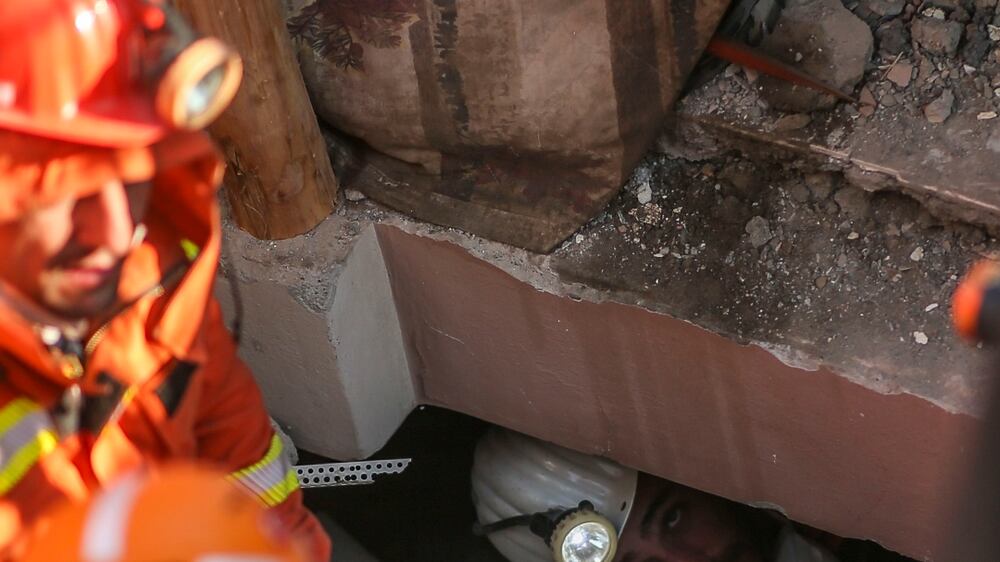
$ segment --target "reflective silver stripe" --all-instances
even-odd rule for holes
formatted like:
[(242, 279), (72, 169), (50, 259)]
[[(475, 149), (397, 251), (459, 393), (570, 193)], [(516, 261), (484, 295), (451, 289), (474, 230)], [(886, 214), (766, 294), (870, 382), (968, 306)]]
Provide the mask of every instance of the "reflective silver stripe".
[(282, 443), (278, 435), (273, 434), (269, 448), (261, 460), (254, 464), (238, 471), (231, 473), (229, 477), (243, 485), (267, 505), (272, 507), (281, 503), (293, 492), (298, 488), (298, 482), (293, 468), (283, 450)]
[(58, 441), (48, 414), (33, 402), (25, 398), (17, 398), (0, 410), (0, 494), (4, 494), (16, 485), (41, 457), (55, 449)]
[(140, 473), (132, 473), (110, 489), (100, 494), (89, 509), (84, 525), (81, 547), (81, 555), (87, 562), (112, 562), (120, 559), (125, 550), (128, 529), (133, 506), (138, 499), (140, 488), (146, 477)]
[(264, 466), (255, 471), (249, 473), (240, 478), (241, 482), (249, 487), (258, 495), (262, 494), (280, 481), (290, 467), (289, 463), (276, 460)]

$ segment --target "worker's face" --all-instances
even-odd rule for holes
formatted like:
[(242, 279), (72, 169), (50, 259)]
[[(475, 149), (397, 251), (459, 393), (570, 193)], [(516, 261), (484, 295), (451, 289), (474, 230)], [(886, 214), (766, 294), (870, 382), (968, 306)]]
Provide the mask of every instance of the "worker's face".
[(115, 302), (123, 261), (130, 250), (136, 225), (140, 223), (146, 212), (152, 187), (149, 183), (125, 185), (116, 180), (107, 183), (98, 192), (83, 198), (66, 198), (49, 206), (33, 209), (16, 220), (0, 224), (0, 277), (36, 303), (60, 317), (70, 320), (91, 318), (98, 315)]
[(645, 489), (647, 497), (640, 507), (638, 499), (634, 509), (639, 508), (641, 513), (632, 512), (629, 524), (637, 526), (626, 530), (629, 536), (623, 536), (618, 560), (625, 562), (762, 562), (763, 555), (751, 531), (731, 504), (720, 498), (666, 481)]

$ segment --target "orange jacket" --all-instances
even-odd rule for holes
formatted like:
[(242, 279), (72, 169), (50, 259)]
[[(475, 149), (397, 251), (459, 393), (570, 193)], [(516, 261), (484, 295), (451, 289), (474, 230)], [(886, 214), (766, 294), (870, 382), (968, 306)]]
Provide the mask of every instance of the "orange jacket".
[(221, 176), (221, 163), (213, 146), (202, 133), (175, 134), (150, 148), (102, 149), (56, 142), (0, 131), (0, 221), (10, 220), (26, 209), (67, 195), (70, 189), (82, 196), (108, 178), (154, 179), (152, 203), (146, 221), (148, 236), (126, 259), (119, 291), (121, 306), (80, 345), (41, 337), (41, 327), (16, 311), (10, 298), (0, 298), (0, 560), (16, 559), (29, 539), (45, 532), (48, 508), (63, 500), (77, 501), (131, 469), (171, 458), (198, 459), (222, 468), (254, 492), (311, 542), (317, 561), (329, 558), (329, 540), (302, 502), (301, 491), (273, 432), (259, 391), (225, 327), (212, 292), (221, 237), (215, 189)]

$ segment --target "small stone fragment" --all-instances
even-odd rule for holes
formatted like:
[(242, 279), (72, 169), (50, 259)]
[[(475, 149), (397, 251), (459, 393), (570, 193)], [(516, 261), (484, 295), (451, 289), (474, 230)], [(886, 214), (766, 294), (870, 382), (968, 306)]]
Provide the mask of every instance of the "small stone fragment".
[(353, 189), (344, 189), (344, 195), (347, 200), (353, 202), (357, 202), (366, 199), (366, 196), (360, 191)]
[(774, 131), (788, 131), (800, 129), (804, 127), (810, 123), (811, 118), (808, 114), (800, 113), (784, 115), (774, 123), (773, 128)]
[(944, 20), (946, 17), (945, 11), (938, 7), (927, 7), (922, 13), (923, 16), (937, 20)]
[(576, 234), (574, 239), (576, 244), (579, 244), (583, 242), (585, 238), (584, 237), (584, 236), (580, 234)]
[(927, 84), (934, 71), (934, 66), (932, 61), (927, 57), (923, 57), (920, 62), (917, 73), (919, 84), (922, 85)]
[(913, 250), (910, 255), (910, 259), (915, 262), (918, 262), (922, 260), (924, 256), (924, 251), (922, 247), (919, 246)]
[(986, 112), (981, 112), (977, 114), (977, 120), (990, 120), (996, 118), (999, 114), (995, 111), (988, 111)]
[(960, 23), (941, 19), (926, 18), (916, 18), (912, 24), (911, 31), (914, 40), (924, 49), (933, 54), (955, 56), (964, 28)]
[(898, 61), (889, 71), (887, 77), (889, 80), (901, 88), (906, 88), (909, 84), (911, 80), (913, 71), (913, 66), (911, 63), (903, 61)]
[(637, 191), (637, 198), (640, 204), (645, 204), (650, 202), (652, 198), (652, 192), (651, 187), (648, 182), (643, 182), (639, 187)]
[(915, 342), (920, 345), (925, 345), (929, 342), (927, 335), (923, 332), (919, 331), (915, 331), (912, 333)]
[(850, 240), (856, 240), (860, 237), (859, 233), (852, 231), (847, 235), (847, 239)]
[(1000, 41), (1000, 26), (990, 24), (987, 25), (988, 34), (990, 39), (995, 42)]
[(938, 308), (939, 304), (937, 303), (933, 303), (924, 308), (925, 312), (930, 312)]
[(816, 287), (820, 289), (824, 288), (827, 284), (829, 279), (825, 276), (819, 276), (819, 277), (815, 279), (814, 283)]
[(935, 124), (942, 123), (951, 115), (954, 101), (954, 95), (950, 89), (945, 89), (939, 97), (924, 107), (923, 112), (928, 121)]
[[(840, 0), (811, 0), (786, 3), (777, 20), (773, 32), (766, 35), (760, 45), (761, 50), (813, 76), (822, 77), (823, 81), (842, 91), (851, 91), (862, 78), (873, 51), (873, 38), (871, 28), (846, 8)], [(799, 113), (835, 106), (836, 98), (762, 74), (758, 81), (762, 96), (776, 109)]]
[(867, 117), (873, 115), (875, 111), (876, 101), (873, 94), (867, 86), (866, 86), (861, 89), (859, 97), (861, 104), (859, 111), (861, 114)]
[(834, 194), (833, 198), (842, 213), (853, 219), (861, 219), (868, 215), (870, 208), (869, 194), (862, 189), (854, 187), (845, 187)]
[(764, 218), (760, 216), (753, 216), (745, 226), (745, 230), (749, 237), (751, 245), (755, 248), (760, 248), (773, 238), (773, 234), (770, 228), (768, 221)]

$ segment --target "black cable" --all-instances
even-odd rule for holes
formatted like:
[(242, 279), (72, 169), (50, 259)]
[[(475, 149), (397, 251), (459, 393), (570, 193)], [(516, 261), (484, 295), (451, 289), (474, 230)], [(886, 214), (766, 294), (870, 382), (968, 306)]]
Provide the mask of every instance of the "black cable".
[(512, 527), (519, 526), (529, 525), (534, 515), (519, 515), (483, 525), (478, 522), (474, 523), (472, 531), (477, 536), (485, 536), (491, 533), (507, 529)]
[(229, 284), (231, 297), (233, 300), (233, 307), (234, 315), (232, 325), (230, 329), (235, 343), (238, 347), (241, 339), (242, 331), (242, 323), (244, 311), (239, 284), (239, 280), (235, 270), (235, 266), (231, 249), (230, 242), (223, 233), (222, 240), (222, 245), (223, 253), (228, 256), (227, 265), (224, 269), (225, 276)]

